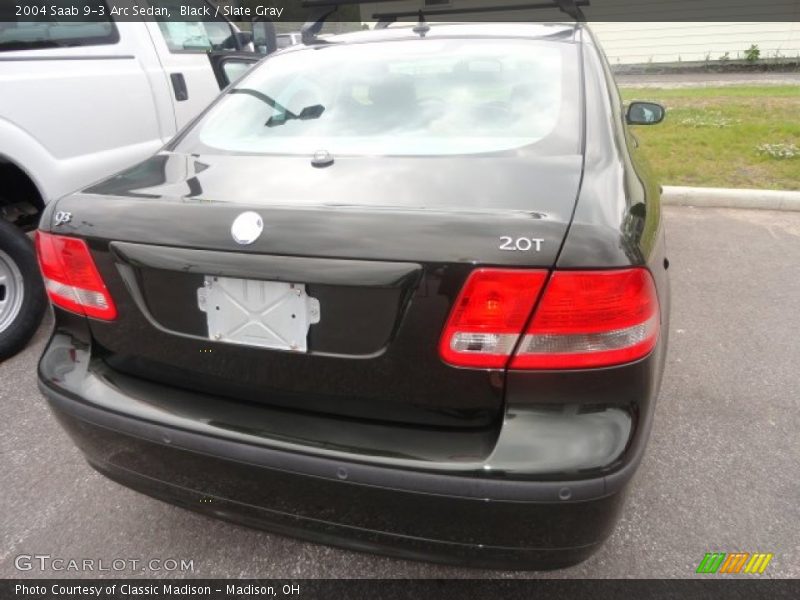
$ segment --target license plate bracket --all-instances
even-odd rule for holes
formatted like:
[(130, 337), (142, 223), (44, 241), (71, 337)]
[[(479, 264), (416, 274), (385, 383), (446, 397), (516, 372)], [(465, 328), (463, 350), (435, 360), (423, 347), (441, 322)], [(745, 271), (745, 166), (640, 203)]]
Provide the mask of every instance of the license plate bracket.
[(206, 276), (204, 280), (204, 286), (198, 289), (198, 306), (206, 315), (209, 339), (221, 342), (303, 353), (308, 351), (308, 333), (311, 325), (320, 322), (320, 305), (318, 300), (307, 295), (305, 284)]

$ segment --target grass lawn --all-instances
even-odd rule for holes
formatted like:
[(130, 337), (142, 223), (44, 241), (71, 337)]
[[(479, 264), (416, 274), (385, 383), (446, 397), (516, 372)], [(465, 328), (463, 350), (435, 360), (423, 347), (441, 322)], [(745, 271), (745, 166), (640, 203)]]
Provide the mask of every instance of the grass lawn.
[[(668, 111), (666, 120), (658, 126), (639, 126), (632, 128), (662, 184), (717, 187), (800, 190), (800, 86), (734, 87), (663, 89), (621, 89), (625, 102), (635, 99), (657, 101), (666, 106)], [(782, 145), (771, 150), (775, 153), (787, 152), (795, 156), (788, 158), (774, 157), (758, 148), (763, 144)]]

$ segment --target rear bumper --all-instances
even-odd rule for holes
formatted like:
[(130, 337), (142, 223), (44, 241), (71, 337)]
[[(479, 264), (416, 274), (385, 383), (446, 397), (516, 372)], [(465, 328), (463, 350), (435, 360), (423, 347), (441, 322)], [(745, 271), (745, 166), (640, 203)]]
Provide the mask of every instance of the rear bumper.
[(192, 430), (165, 413), (163, 418), (133, 411), (144, 399), (125, 395), (125, 387), (91, 372), (88, 349), (79, 343), (67, 350), (51, 342), (40, 363), (39, 384), (53, 411), (93, 467), (119, 483), (152, 496), (209, 515), (281, 533), (358, 550), (376, 551), (394, 556), (494, 568), (556, 568), (580, 562), (592, 554), (612, 532), (624, 497), (624, 488), (636, 468), (647, 434), (639, 431), (622, 467), (610, 474), (582, 479), (551, 481), (532, 480), (510, 472), (504, 476), (401, 468), (389, 461), (359, 461), (335, 454), (323, 455), (246, 442), (221, 430)]
[[(371, 467), (365, 471), (356, 465), (256, 448), (130, 419), (74, 401), (46, 386), (41, 386), (56, 416), (94, 468), (123, 485), (168, 502), (215, 517), (319, 542), (402, 557), (495, 568), (556, 568), (579, 562), (592, 554), (613, 529), (622, 496), (620, 492), (576, 502), (525, 500), (545, 495), (552, 485), (541, 482), (515, 482), (515, 486), (496, 490), (501, 496), (511, 493), (520, 499), (514, 501), (475, 497), (474, 492), (492, 493), (467, 477), (448, 482), (450, 494), (415, 493), (414, 487), (425, 487), (424, 475)], [(402, 488), (384, 485), (396, 477)]]

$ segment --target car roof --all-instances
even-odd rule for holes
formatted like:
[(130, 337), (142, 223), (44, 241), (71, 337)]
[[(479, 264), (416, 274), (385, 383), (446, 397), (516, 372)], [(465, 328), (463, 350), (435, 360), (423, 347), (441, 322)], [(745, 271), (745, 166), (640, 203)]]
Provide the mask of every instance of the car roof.
[[(577, 28), (575, 23), (548, 22), (542, 23), (452, 23), (428, 22), (430, 29), (425, 33), (424, 39), (451, 38), (455, 37), (500, 39), (505, 38), (548, 39), (556, 41), (575, 41)], [(353, 44), (420, 39), (420, 34), (413, 32), (417, 23), (403, 22), (386, 27), (341, 34), (320, 36), (320, 43)]]

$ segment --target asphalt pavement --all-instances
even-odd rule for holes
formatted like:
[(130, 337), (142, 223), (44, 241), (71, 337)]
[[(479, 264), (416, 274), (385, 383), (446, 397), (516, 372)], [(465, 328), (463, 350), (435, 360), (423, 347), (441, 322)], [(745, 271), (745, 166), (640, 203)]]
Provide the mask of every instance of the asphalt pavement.
[(666, 89), (704, 87), (747, 86), (778, 85), (800, 85), (800, 72), (794, 71), (740, 72), (718, 73), (710, 72), (680, 73), (650, 73), (646, 74), (628, 73), (618, 73), (614, 75), (619, 87), (634, 88), (662, 88)]
[[(49, 331), (49, 320), (26, 351), (0, 366), (0, 577), (163, 576), (293, 578), (306, 577), (691, 577), (706, 551), (774, 553), (774, 558), (762, 577), (800, 577), (800, 241), (800, 213), (666, 207), (673, 307), (667, 368), (647, 454), (632, 485), (621, 520), (613, 536), (596, 555), (576, 567), (548, 573), (483, 571), (392, 559), (308, 543), (211, 519), (149, 498), (119, 486), (93, 471), (52, 417), (35, 384), (35, 365)], [(40, 569), (34, 560), (30, 570), (18, 571), (19, 555), (96, 561), (165, 559), (192, 560), (192, 571), (165, 571), (120, 570), (75, 572)]]

